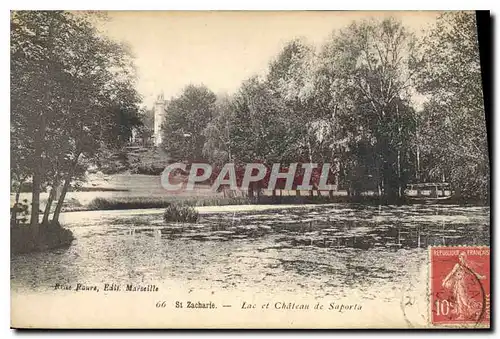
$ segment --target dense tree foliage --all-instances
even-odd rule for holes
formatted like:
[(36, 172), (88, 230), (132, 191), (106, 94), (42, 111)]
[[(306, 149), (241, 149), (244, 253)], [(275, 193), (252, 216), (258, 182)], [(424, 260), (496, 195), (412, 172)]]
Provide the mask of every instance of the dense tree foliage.
[[(393, 201), (402, 197), (406, 184), (411, 182), (450, 181), (456, 193), (466, 197), (486, 199), (488, 195), (489, 171), (479, 58), (474, 14), (465, 12), (444, 13), (427, 36), (418, 39), (400, 22), (392, 18), (354, 22), (343, 30), (334, 32), (318, 50), (303, 40), (291, 40), (270, 63), (265, 77), (254, 76), (244, 81), (238, 91), (230, 96), (206, 99), (204, 95), (188, 95), (192, 88), (185, 91), (170, 110), (172, 115), (165, 127), (166, 148), (180, 160), (187, 154), (201, 156), (217, 164), (259, 162), (269, 167), (273, 163), (331, 163), (330, 176), (333, 181), (354, 195), (370, 190)], [(201, 140), (191, 143), (183, 134), (193, 135), (202, 129)], [(423, 108), (417, 102), (423, 96)]]
[(489, 184), (490, 172), (481, 75), (481, 71), (475, 17), (474, 13), (460, 12), (443, 14), (438, 20), (436, 27), (424, 41), (425, 54), (425, 65), (419, 72), (418, 90), (429, 97), (421, 114), (420, 123), (420, 142), (422, 146), (423, 159), (429, 178), (436, 180), (443, 176), (452, 183), (456, 191), (465, 198), (481, 198), (485, 200), (489, 198)]
[[(204, 85), (188, 85), (179, 96), (168, 101), (165, 120), (162, 126), (162, 147), (174, 161), (209, 161), (221, 168), (226, 163), (234, 163), (239, 170), (246, 163), (260, 163), (270, 170), (273, 163), (282, 163), (285, 171), (290, 163), (330, 163), (329, 180), (352, 195), (371, 191), (392, 201), (400, 199), (408, 182), (449, 181), (456, 194), (464, 198), (487, 200), (489, 195), (489, 162), (475, 18), (473, 13), (453, 12), (441, 15), (426, 36), (418, 38), (400, 22), (392, 18), (358, 21), (332, 34), (318, 48), (301, 39), (288, 42), (270, 63), (265, 75), (249, 77), (232, 95), (216, 95)], [(40, 191), (49, 188), (50, 194), (43, 215), (43, 222), (49, 223), (52, 204), (56, 202), (53, 220), (57, 221), (66, 194), (71, 184), (102, 156), (126, 144), (134, 128), (147, 141), (149, 129), (140, 127), (139, 97), (135, 89), (133, 61), (127, 48), (100, 34), (86, 14), (55, 11), (25, 12), (12, 12), (11, 25), (11, 182), (13, 191), (19, 192), (24, 183), (32, 183), (31, 224), (36, 234), (40, 218)], [(305, 170), (300, 165), (293, 186), (299, 184)], [(270, 178), (269, 173), (254, 187), (259, 191)]]
[[(415, 182), (450, 181), (456, 193), (466, 197), (487, 199), (489, 179), (488, 157), (478, 49), (474, 14), (465, 12), (444, 13), (427, 35), (419, 39), (400, 22), (392, 18), (358, 21), (341, 30), (333, 32), (318, 50), (302, 39), (290, 41), (270, 63), (266, 76), (254, 76), (244, 81), (237, 92), (230, 96), (206, 99), (206, 95), (188, 95), (193, 88), (186, 90), (170, 109), (172, 115), (165, 127), (166, 146), (177, 159), (200, 154), (215, 164), (259, 162), (269, 167), (273, 163), (331, 163), (330, 178), (354, 196), (370, 190), (392, 202), (401, 198), (407, 183)], [(201, 139), (193, 143), (181, 135), (186, 132), (193, 135), (202, 129)], [(196, 128), (189, 127), (196, 121)]]
[(174, 161), (181, 160), (200, 161), (204, 159), (203, 149), (205, 142), (205, 138), (204, 131), (214, 114), (216, 99), (216, 95), (205, 86), (198, 86), (190, 85), (185, 88), (180, 96), (169, 101), (166, 111), (168, 119), (162, 126), (162, 146)]
[(140, 124), (137, 114), (140, 98), (135, 90), (132, 60), (126, 48), (99, 34), (86, 14), (55, 11), (21, 11), (12, 13), (11, 22), (11, 179), (13, 189), (18, 189), (25, 180), (32, 180), (32, 192), (31, 225), (35, 236), (39, 231), (40, 193), (43, 187), (52, 187), (43, 220), (48, 223), (52, 202), (57, 200), (53, 220), (57, 223), (65, 195), (74, 179), (84, 173), (87, 166), (94, 162), (104, 147), (120, 147), (127, 140), (133, 126)]

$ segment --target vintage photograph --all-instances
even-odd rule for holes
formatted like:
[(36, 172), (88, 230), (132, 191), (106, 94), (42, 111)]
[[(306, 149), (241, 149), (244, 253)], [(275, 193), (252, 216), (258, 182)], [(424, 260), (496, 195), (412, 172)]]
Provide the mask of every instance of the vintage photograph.
[(490, 328), (490, 162), (482, 78), (478, 36), (476, 11), (59, 11), (12, 11), (10, 17), (10, 237), (11, 327), (16, 328), (280, 328), (371, 329), (394, 328)]

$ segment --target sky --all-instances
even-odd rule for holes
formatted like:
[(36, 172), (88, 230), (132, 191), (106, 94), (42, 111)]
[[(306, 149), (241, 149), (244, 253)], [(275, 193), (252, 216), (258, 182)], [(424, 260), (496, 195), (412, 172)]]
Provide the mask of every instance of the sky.
[(204, 84), (217, 94), (235, 92), (243, 80), (255, 74), (265, 74), (269, 63), (280, 51), (288, 41), (300, 37), (319, 47), (334, 30), (342, 29), (353, 21), (370, 17), (394, 16), (400, 19), (409, 29), (414, 31), (417, 35), (434, 23), (439, 12), (347, 12), (331, 11), (241, 12), (196, 11), (188, 12), (144, 11), (113, 11), (107, 13), (109, 18), (102, 28), (105, 34), (116, 40), (126, 42), (134, 53), (138, 77), (138, 89), (147, 107), (152, 107), (157, 96), (162, 92), (167, 99), (179, 95), (184, 87), (189, 84)]

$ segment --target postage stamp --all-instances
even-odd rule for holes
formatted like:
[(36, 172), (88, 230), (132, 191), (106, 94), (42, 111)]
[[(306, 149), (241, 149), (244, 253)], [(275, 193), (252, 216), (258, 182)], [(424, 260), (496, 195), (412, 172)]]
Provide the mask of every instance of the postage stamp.
[(490, 248), (481, 246), (475, 247), (464, 246), (462, 247), (431, 247), (430, 252), (430, 320), (433, 325), (470, 325), (486, 326), (490, 325)]

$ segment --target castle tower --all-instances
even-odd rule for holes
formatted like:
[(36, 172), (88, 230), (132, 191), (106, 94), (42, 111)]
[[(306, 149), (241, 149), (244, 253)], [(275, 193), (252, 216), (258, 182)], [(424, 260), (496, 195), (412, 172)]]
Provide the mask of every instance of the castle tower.
[(165, 115), (165, 102), (163, 93), (158, 96), (156, 101), (154, 104), (154, 134), (153, 134), (155, 146), (159, 146), (161, 144), (162, 140), (161, 126), (163, 122)]

